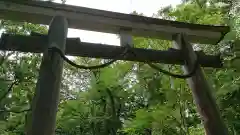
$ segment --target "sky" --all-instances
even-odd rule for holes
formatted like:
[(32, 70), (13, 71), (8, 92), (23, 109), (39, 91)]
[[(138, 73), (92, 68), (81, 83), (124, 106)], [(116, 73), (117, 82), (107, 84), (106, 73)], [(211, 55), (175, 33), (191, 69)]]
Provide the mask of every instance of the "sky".
[[(180, 3), (181, 0), (67, 0), (66, 4), (85, 7), (104, 10), (123, 13), (129, 14), (133, 11), (137, 11), (138, 13), (142, 13), (146, 16), (150, 17), (160, 9), (167, 6), (171, 4), (172, 5), (174, 6)], [(68, 33), (68, 37), (78, 37), (84, 42), (98, 43), (114, 45), (119, 45), (120, 43), (119, 39), (118, 39), (117, 35), (113, 34), (108, 34), (99, 32), (95, 32), (82, 30), (73, 29), (69, 29)], [(55, 1), (60, 3), (60, 0)]]

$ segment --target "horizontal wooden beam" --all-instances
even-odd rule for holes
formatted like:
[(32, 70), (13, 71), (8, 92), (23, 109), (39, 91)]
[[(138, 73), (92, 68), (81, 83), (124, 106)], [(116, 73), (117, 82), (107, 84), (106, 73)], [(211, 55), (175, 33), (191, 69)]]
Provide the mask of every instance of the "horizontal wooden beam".
[(0, 3), (0, 18), (18, 21), (24, 21), (32, 23), (43, 24), (48, 25), (53, 16), (57, 15), (61, 15), (67, 18), (69, 22), (69, 27), (72, 28), (103, 32), (108, 33), (112, 33), (119, 34), (120, 30), (125, 30), (134, 36), (152, 37), (161, 39), (172, 40), (173, 34), (180, 33), (185, 33), (187, 38), (192, 42), (212, 44), (216, 44), (225, 34), (229, 32), (229, 27), (223, 26), (215, 26), (194, 24), (172, 21), (159, 19), (140, 16), (127, 14), (118, 13), (100, 10), (87, 8), (54, 3), (50, 2), (44, 2), (28, 0), (2, 0)]
[[(80, 38), (68, 38), (66, 42), (66, 50), (65, 54), (67, 55), (76, 56), (96, 58), (111, 59), (115, 57), (119, 54), (124, 51), (124, 47), (118, 46), (100, 44), (80, 42)], [(124, 58), (124, 56), (117, 58), (120, 60), (136, 61), (143, 62), (163, 63), (168, 64), (174, 64), (183, 65), (185, 58), (183, 54), (179, 50), (171, 49), (166, 51), (138, 48), (131, 48), (134, 53), (128, 53)], [(47, 36), (43, 35), (34, 36), (12, 35), (6, 34), (2, 34), (0, 45), (0, 50), (19, 51), (23, 52), (42, 53), (47, 47)], [(206, 55), (201, 52), (196, 52), (199, 58), (200, 65), (204, 67), (208, 67), (221, 68), (222, 66), (221, 60), (219, 56)]]

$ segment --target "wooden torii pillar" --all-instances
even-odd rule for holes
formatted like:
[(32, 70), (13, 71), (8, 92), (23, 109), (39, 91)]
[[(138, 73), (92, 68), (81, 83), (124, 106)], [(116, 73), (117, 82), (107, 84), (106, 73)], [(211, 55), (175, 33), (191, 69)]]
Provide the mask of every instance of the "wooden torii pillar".
[(68, 27), (68, 23), (65, 17), (57, 16), (53, 18), (53, 19), (50, 25), (48, 35), (48, 48), (45, 48), (45, 52), (44, 52), (40, 69), (38, 81), (36, 87), (35, 95), (33, 99), (32, 108), (32, 115), (29, 122), (27, 131), (27, 135), (54, 135), (55, 133), (56, 114), (58, 109), (59, 96), (60, 90), (60, 86), (62, 75), (63, 65), (63, 61), (59, 54), (51, 52), (47, 49), (50, 47), (56, 47), (65, 53), (65, 47)]
[[(187, 78), (187, 82), (191, 90), (192, 90), (193, 98), (197, 106), (198, 112), (199, 112), (202, 119), (203, 124), (204, 124), (206, 135), (228, 135), (228, 132), (221, 118), (218, 107), (211, 93), (213, 89), (208, 83), (204, 75), (204, 71), (201, 68), (199, 64), (198, 66), (195, 75), (194, 75), (188, 79)], [(191, 44), (189, 43), (184, 35), (185, 34), (177, 34), (173, 36), (174, 43), (173, 41), (173, 46), (178, 49), (182, 50), (182, 52), (186, 57), (186, 63), (183, 67), (184, 74), (188, 74), (194, 67), (194, 65), (197, 59), (196, 55), (193, 49)]]
[[(184, 70), (186, 73), (190, 71), (195, 60), (196, 60), (196, 56), (190, 44), (186, 41), (185, 37), (191, 42), (199, 42), (209, 44), (215, 44), (229, 31), (229, 27), (221, 26), (212, 26), (192, 24), (152, 18), (137, 16), (86, 8), (80, 7), (63, 5), (49, 2), (47, 3), (36, 1), (2, 0), (0, 3), (0, 18), (21, 21), (25, 21), (40, 24), (49, 24), (50, 19), (58, 14), (65, 16), (63, 17), (55, 17), (51, 23), (48, 38), (49, 45), (46, 47), (56, 46), (64, 52), (68, 25), (66, 19), (63, 18), (67, 16), (69, 23), (69, 28), (74, 28), (111, 33), (119, 33), (119, 30), (124, 29), (128, 31), (120, 31), (121, 37), (121, 45), (123, 45), (125, 41), (131, 41), (129, 33), (134, 36), (153, 37), (161, 39), (171, 40), (173, 34), (180, 33), (186, 34), (185, 36), (179, 35), (173, 38), (177, 42), (176, 47), (182, 50), (187, 56), (187, 63)], [(33, 115), (32, 123), (28, 131), (28, 135), (50, 135), (54, 133), (55, 122), (60, 83), (62, 71), (62, 62), (61, 57), (54, 53), (44, 52), (44, 56), (42, 62), (35, 96), (32, 108), (33, 110)], [(226, 135), (227, 133), (226, 129), (222, 121), (215, 102), (211, 94), (211, 89), (206, 80), (200, 67), (199, 66), (195, 75), (188, 79), (188, 83), (193, 92), (193, 95), (206, 130), (207, 135)], [(113, 57), (102, 52), (98, 52), (89, 48), (97, 47), (94, 45), (88, 47), (89, 43), (75, 43), (65, 51), (73, 54), (81, 54), (82, 56), (86, 56), (106, 58), (106, 57), (111, 58)], [(19, 46), (15, 46), (9, 43), (7, 47), (3, 45), (2, 49), (9, 50), (14, 50), (36, 52), (42, 52), (43, 45), (36, 43), (39, 48), (34, 48), (32, 43), (28, 42), (34, 38), (34, 42), (43, 42), (39, 37), (30, 37), (28, 41), (23, 41), (21, 36), (20, 40), (24, 42), (29, 43), (27, 47)], [(160, 62), (160, 61), (169, 62), (170, 57), (168, 53), (164, 58), (160, 57), (155, 61)], [(128, 55), (128, 59), (138, 61), (136, 57)], [(151, 55), (155, 52), (143, 50)], [(143, 61), (147, 60), (145, 56), (141, 56)], [(176, 64), (174, 55), (174, 62), (167, 64)], [(107, 51), (102, 45), (102, 51)], [(140, 53), (142, 50), (136, 48)], [(87, 50), (88, 54), (83, 52)], [(8, 39), (12, 37), (4, 37)], [(69, 43), (73, 43), (70, 39)], [(109, 50), (110, 47), (105, 47)], [(12, 38), (17, 38), (17, 36)], [(18, 43), (16, 39), (16, 44)]]

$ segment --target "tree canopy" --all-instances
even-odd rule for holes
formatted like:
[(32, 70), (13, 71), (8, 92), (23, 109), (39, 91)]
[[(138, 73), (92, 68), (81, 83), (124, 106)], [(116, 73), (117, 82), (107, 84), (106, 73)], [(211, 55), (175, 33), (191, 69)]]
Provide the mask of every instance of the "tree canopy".
[[(57, 117), (56, 135), (163, 135), (200, 135), (204, 134), (204, 129), (192, 97), (191, 91), (186, 84), (185, 80), (172, 78), (161, 73), (153, 69), (141, 62), (135, 62), (119, 61), (108, 67), (96, 70), (79, 70), (64, 62), (63, 79), (61, 85), (60, 102)], [(40, 54), (23, 53), (10, 51), (0, 51), (0, 134), (5, 135), (24, 135), (28, 124), (28, 116), (30, 112), (29, 108), (34, 94), (41, 58)], [(199, 24), (224, 25), (231, 25), (231, 30), (225, 37), (222, 42), (215, 46), (197, 44), (198, 47), (206, 53), (213, 54), (217, 54), (225, 52), (231, 53), (231, 43), (240, 39), (240, 15), (239, 8), (240, 4), (238, 1), (216, 0), (185, 0), (176, 7), (167, 7), (159, 10), (154, 17)], [(240, 79), (239, 74), (235, 69), (229, 68), (218, 69), (204, 68), (205, 73), (209, 82), (214, 88), (213, 92), (223, 118), (231, 135), (236, 135), (240, 134)], [(20, 22), (14, 22), (7, 20), (1, 20), (0, 26), (2, 31), (6, 33), (29, 35), (31, 31), (46, 34), (48, 28), (45, 26)], [(148, 48), (165, 50), (171, 46), (172, 42), (163, 40), (138, 37), (134, 37), (134, 46), (140, 48)], [(74, 61), (79, 64), (90, 65), (95, 65), (100, 64), (103, 60), (89, 58), (75, 57)], [(173, 65), (160, 64), (161, 67), (172, 72), (181, 73), (181, 67)], [(135, 11), (134, 14), (140, 14)]]

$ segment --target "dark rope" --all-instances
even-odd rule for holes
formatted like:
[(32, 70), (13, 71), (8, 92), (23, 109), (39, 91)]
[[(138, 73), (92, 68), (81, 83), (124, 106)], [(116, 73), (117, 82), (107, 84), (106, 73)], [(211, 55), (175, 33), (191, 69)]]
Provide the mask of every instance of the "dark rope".
[[(49, 51), (57, 52), (61, 57), (61, 58), (69, 64), (77, 68), (82, 69), (87, 69), (91, 70), (103, 68), (108, 66), (112, 64), (117, 61), (117, 57), (122, 56), (124, 56), (129, 52), (136, 56), (137, 57), (136, 53), (134, 53), (134, 52), (128, 44), (125, 49), (122, 53), (112, 60), (106, 63), (99, 65), (91, 66), (79, 65), (68, 59), (61, 50), (56, 47), (53, 47), (49, 48)], [(185, 79), (191, 77), (196, 73), (198, 66), (198, 59), (197, 59), (194, 64), (194, 66), (192, 70), (188, 74), (184, 75), (175, 74), (170, 72), (163, 69), (162, 69), (156, 65), (151, 63), (145, 62), (147, 64), (152, 68), (166, 75), (171, 76), (176, 78)]]
[(189, 74), (183, 75), (172, 73), (163, 69), (162, 69), (156, 65), (151, 63), (147, 63), (150, 67), (166, 75), (171, 76), (176, 78), (185, 79), (193, 76), (196, 72), (198, 67), (198, 63), (196, 59), (196, 63), (195, 61), (193, 69), (188, 73)]
[[(198, 67), (198, 56), (194, 64), (193, 68), (189, 73), (185, 75), (181, 75), (173, 73), (170, 72), (161, 68), (154, 64), (148, 62), (144, 62), (147, 64), (152, 68), (166, 75), (176, 78), (184, 79), (192, 77), (196, 72)], [(133, 50), (128, 51), (134, 54), (132, 55), (135, 55), (137, 58), (136, 52), (135, 54)], [(130, 47), (129, 49), (131, 49)]]
[(123, 52), (124, 53), (122, 53), (112, 60), (103, 64), (99, 65), (91, 66), (79, 65), (70, 60), (65, 56), (61, 50), (55, 47), (51, 47), (50, 49), (49, 47), (49, 51), (57, 52), (61, 57), (61, 58), (69, 64), (73, 66), (74, 67), (81, 69), (87, 69), (91, 70), (103, 68), (108, 66), (112, 64), (118, 60), (117, 57), (123, 56), (127, 54), (128, 48), (126, 47)]

